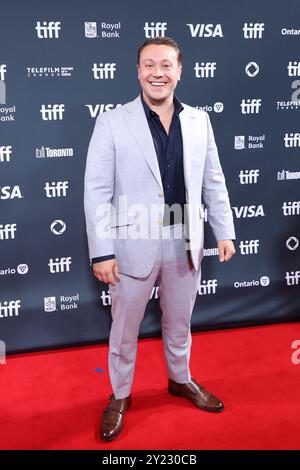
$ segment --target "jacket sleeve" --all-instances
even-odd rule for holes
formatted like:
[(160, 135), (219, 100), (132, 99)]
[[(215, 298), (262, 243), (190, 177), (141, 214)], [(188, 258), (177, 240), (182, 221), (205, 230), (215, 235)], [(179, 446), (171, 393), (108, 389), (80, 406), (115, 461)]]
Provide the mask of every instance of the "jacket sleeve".
[(111, 204), (114, 192), (115, 164), (115, 148), (111, 132), (105, 113), (98, 116), (90, 142), (88, 150), (84, 180), (84, 207), (90, 259), (101, 257), (114, 253), (114, 242), (110, 232)]
[(202, 192), (204, 201), (207, 207), (207, 213), (208, 221), (213, 231), (215, 237), (217, 241), (230, 239), (234, 241), (235, 235), (234, 222), (224, 175), (221, 166), (213, 131), (208, 114), (206, 112), (207, 124), (207, 150), (204, 170)]

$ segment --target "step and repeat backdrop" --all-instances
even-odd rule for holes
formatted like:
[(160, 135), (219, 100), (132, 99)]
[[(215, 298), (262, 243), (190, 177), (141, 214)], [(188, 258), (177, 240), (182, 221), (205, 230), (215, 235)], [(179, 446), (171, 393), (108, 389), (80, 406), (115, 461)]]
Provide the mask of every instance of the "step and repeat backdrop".
[[(179, 2), (154, 0), (150, 2), (89, 0), (40, 1), (0, 0), (0, 340), (9, 352), (13, 352), (80, 344), (107, 340), (111, 323), (109, 287), (97, 281), (92, 274), (88, 256), (83, 207), (83, 181), (87, 149), (97, 115), (134, 99), (140, 92), (136, 68), (137, 49), (148, 37), (171, 36), (182, 45), (184, 70), (176, 95), (181, 101), (208, 112), (212, 122), (234, 214), (237, 236), (235, 258), (228, 264), (219, 263), (216, 243), (207, 222), (203, 272), (192, 320), (193, 330), (228, 327), (297, 320), (300, 315), (300, 246), (300, 190), (300, 4), (298, 0), (282, 2), (194, 0)], [(153, 288), (141, 330), (141, 336), (157, 335), (160, 331), (159, 286)]]

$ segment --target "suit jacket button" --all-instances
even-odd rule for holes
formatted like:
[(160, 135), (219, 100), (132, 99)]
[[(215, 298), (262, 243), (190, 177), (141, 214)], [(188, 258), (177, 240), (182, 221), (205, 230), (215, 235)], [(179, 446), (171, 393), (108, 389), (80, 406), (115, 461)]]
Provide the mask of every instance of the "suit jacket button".
[(159, 197), (163, 198), (164, 196), (164, 194), (163, 193), (159, 193)]
[(162, 221), (161, 220), (157, 220), (157, 224), (160, 225), (162, 224)]

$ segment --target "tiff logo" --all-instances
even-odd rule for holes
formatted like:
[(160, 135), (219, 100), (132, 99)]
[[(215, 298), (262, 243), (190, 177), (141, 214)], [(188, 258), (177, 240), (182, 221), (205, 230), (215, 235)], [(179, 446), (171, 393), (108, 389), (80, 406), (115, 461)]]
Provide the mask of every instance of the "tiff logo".
[(284, 140), (285, 147), (289, 148), (294, 147), (300, 147), (300, 133), (285, 133)]
[(239, 174), (240, 184), (254, 184), (258, 182), (259, 172), (261, 170), (257, 169), (252, 169), (250, 170), (244, 170), (246, 171), (241, 170)]
[(261, 99), (257, 99), (256, 98), (252, 99), (243, 99), (240, 105), (242, 114), (254, 114), (254, 113), (258, 114), (261, 106)]
[(99, 66), (95, 63), (94, 62), (92, 69), (94, 75), (94, 79), (114, 79), (114, 74), (116, 70), (116, 63), (100, 63)]
[(5, 162), (3, 161), (10, 162), (10, 157), (12, 153), (12, 146), (1, 146), (0, 149), (0, 162)]
[(290, 61), (287, 67), (289, 77), (290, 76), (300, 76), (300, 62), (294, 61), (295, 62)]
[(70, 266), (72, 262), (72, 258), (70, 257), (64, 257), (60, 258), (50, 259), (48, 264), (50, 272), (51, 273), (69, 272), (70, 270)]
[(68, 181), (59, 181), (57, 182), (46, 182), (44, 189), (46, 193), (46, 197), (50, 198), (55, 197), (62, 197), (60, 196), (66, 197), (66, 195), (68, 187)]
[(214, 294), (216, 293), (217, 283), (217, 279), (210, 279), (206, 281), (204, 280), (203, 280), (200, 285), (198, 291), (199, 295), (207, 295)]
[(287, 286), (292, 286), (299, 285), (300, 273), (300, 271), (292, 271), (290, 272), (286, 272), (286, 276), (285, 277)]
[(40, 111), (42, 115), (42, 119), (47, 121), (50, 120), (62, 120), (63, 118), (63, 113), (65, 112), (65, 108), (64, 104), (56, 104), (52, 105), (42, 105)]
[(144, 30), (145, 32), (145, 37), (148, 38), (160, 37), (164, 37), (167, 29), (167, 23), (165, 22), (150, 22), (150, 26), (148, 22), (145, 22)]
[(4, 224), (6, 225), (0, 224), (0, 240), (15, 239), (15, 234), (17, 230), (17, 224)]
[(40, 21), (38, 21), (36, 26), (35, 28), (37, 32), (37, 37), (43, 39), (47, 39), (58, 38), (59, 36), (59, 32), (61, 29), (61, 22), (57, 22), (51, 21), (49, 22), (43, 21), (42, 25)]
[(264, 23), (244, 23), (243, 30), (244, 34), (244, 38), (249, 39), (258, 39), (262, 38), (262, 34), (264, 30)]
[(295, 201), (291, 202), (284, 202), (282, 208), (284, 217), (285, 216), (296, 215), (300, 215), (300, 201)]
[(240, 250), (241, 254), (241, 255), (258, 254), (259, 240), (249, 240), (251, 241), (245, 240), (247, 241), (241, 241), (239, 245)]
[(12, 301), (7, 302), (9, 301), (0, 302), (0, 318), (10, 317), (19, 315), (19, 311), (21, 307), (21, 301), (19, 300), (10, 300)]
[(216, 62), (205, 62), (207, 63), (201, 62), (200, 66), (199, 63), (200, 62), (196, 62), (195, 65), (194, 69), (195, 71), (195, 76), (198, 78), (207, 78), (214, 77), (214, 73), (216, 69)]

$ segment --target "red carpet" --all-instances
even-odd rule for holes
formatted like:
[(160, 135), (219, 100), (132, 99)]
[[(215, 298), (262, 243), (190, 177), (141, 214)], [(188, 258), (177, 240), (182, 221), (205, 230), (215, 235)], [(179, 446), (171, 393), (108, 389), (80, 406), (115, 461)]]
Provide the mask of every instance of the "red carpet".
[[(108, 444), (101, 442), (97, 436), (100, 415), (107, 402), (110, 391), (107, 369), (107, 345), (8, 356), (6, 365), (0, 365), (1, 413), (0, 418), (0, 449), (221, 449), (300, 449), (300, 419), (299, 380), (300, 374), (300, 365), (294, 365), (291, 360), (292, 350), (291, 343), (300, 338), (299, 322), (266, 326), (199, 333), (193, 335), (191, 367), (193, 376), (224, 401), (226, 410), (220, 414), (212, 414), (201, 411), (183, 399), (168, 395), (166, 388), (167, 378), (161, 340), (140, 340), (133, 392), (133, 405), (126, 415), (125, 429), (116, 441)], [(104, 369), (99, 373), (95, 368)]]

